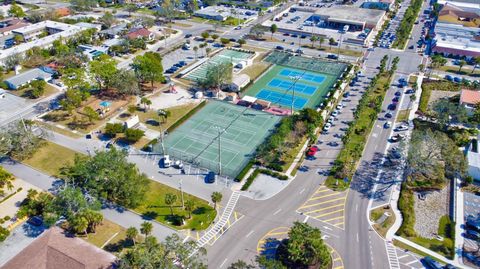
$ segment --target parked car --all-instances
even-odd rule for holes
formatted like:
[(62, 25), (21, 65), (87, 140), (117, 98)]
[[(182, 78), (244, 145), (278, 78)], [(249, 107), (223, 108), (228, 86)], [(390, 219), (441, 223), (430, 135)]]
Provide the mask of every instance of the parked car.
[(393, 135), (390, 139), (391, 142), (394, 143), (401, 141), (405, 138), (405, 135), (403, 134), (395, 134), (397, 135)]
[(467, 228), (476, 229), (474, 230), (480, 231), (480, 222), (472, 219), (468, 219), (470, 220), (467, 220), (466, 225)]
[(338, 59), (338, 56), (334, 54), (328, 54), (327, 57), (329, 59)]
[(384, 127), (385, 129), (389, 129), (391, 127), (392, 123), (391, 121), (387, 121), (386, 123), (385, 121)]
[(280, 50), (284, 50), (284, 47), (282, 46), (276, 46), (275, 49)]
[(400, 98), (398, 97), (400, 96), (395, 96), (392, 100), (393, 103), (398, 103)]
[(463, 80), (459, 77), (454, 77), (453, 80), (455, 82), (459, 83)]
[(395, 94), (395, 96), (401, 96), (401, 92), (400, 91), (396, 91)]
[(313, 157), (319, 150), (320, 149), (316, 146), (311, 146), (308, 150), (306, 154), (309, 157)]
[(393, 111), (396, 110), (396, 104), (392, 103), (393, 104), (388, 105), (388, 109)]
[(210, 170), (206, 176), (205, 182), (206, 181), (208, 183), (214, 183), (216, 180), (216, 176), (215, 172), (211, 171)]
[(393, 117), (392, 113), (388, 112), (383, 116), (386, 118), (392, 118)]
[(411, 94), (415, 92), (415, 90), (413, 89), (408, 89), (408, 91), (407, 89), (405, 93), (407, 94)]
[(27, 224), (28, 223), (34, 226), (41, 226), (43, 223), (43, 219), (41, 217), (37, 216), (35, 216), (31, 217), (31, 218), (27, 220)]
[(451, 75), (447, 75), (446, 74), (445, 79), (449, 81), (453, 81), (453, 77)]
[(468, 237), (476, 240), (476, 239), (480, 238), (480, 233), (472, 229), (468, 229), (467, 231), (466, 229), (466, 236)]
[(404, 131), (408, 130), (408, 126), (406, 125), (401, 125), (397, 126), (394, 130), (395, 131)]
[(436, 261), (432, 258), (429, 256), (428, 256), (424, 258), (423, 261), (427, 267), (431, 268), (432, 269), (442, 269), (442, 265), (437, 261)]

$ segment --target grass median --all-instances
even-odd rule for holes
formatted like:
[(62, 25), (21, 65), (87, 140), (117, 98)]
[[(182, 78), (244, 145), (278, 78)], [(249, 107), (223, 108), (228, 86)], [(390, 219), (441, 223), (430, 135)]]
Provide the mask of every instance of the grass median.
[(75, 154), (81, 154), (77, 152), (70, 149), (54, 143), (46, 140), (44, 144), (36, 151), (34, 155), (27, 159), (22, 162), (36, 169), (49, 175), (59, 176), (61, 168), (67, 165), (73, 164), (75, 156)]

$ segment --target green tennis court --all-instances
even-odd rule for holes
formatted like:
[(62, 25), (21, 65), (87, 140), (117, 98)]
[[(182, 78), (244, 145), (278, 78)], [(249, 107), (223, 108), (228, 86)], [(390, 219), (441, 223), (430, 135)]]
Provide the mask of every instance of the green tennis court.
[(209, 65), (215, 65), (226, 62), (231, 62), (234, 66), (241, 62), (247, 60), (255, 55), (252, 53), (245, 52), (229, 49), (225, 49), (220, 52), (187, 74), (184, 78), (195, 81), (205, 79), (206, 75)]
[(280, 65), (275, 65), (265, 73), (261, 78), (245, 91), (244, 95), (255, 97), (259, 99), (271, 102), (271, 104), (286, 108), (290, 108), (293, 100), (294, 109), (299, 110), (307, 107), (314, 108), (322, 102), (326, 95), (337, 79), (337, 76), (329, 74), (303, 70)]
[[(248, 162), (253, 155), (259, 144), (261, 144), (274, 128), (280, 119), (280, 117), (267, 113), (219, 101), (210, 101), (208, 104), (165, 138), (164, 143), (166, 153), (175, 159), (179, 159), (184, 161), (212, 171), (219, 172), (219, 142), (218, 138), (220, 134), (221, 174), (234, 178)], [(155, 150), (163, 154), (160, 146), (157, 145)]]

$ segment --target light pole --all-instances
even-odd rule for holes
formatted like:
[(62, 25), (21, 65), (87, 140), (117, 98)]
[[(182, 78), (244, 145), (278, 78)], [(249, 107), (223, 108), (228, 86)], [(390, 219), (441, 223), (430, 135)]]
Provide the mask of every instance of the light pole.
[(182, 186), (183, 180), (183, 178), (181, 178), (179, 182), (179, 188), (181, 192), (181, 199), (182, 205), (182, 209), (185, 209), (184, 200), (184, 195)]
[(214, 129), (216, 129), (218, 132), (218, 175), (221, 175), (221, 137), (222, 133), (226, 132), (226, 130), (225, 129), (218, 126), (215, 126)]
[(289, 78), (293, 80), (292, 90), (292, 94), (291, 109), (291, 115), (293, 115), (294, 111), (295, 89), (296, 82), (303, 76), (300, 75), (296, 75), (298, 76), (293, 76)]

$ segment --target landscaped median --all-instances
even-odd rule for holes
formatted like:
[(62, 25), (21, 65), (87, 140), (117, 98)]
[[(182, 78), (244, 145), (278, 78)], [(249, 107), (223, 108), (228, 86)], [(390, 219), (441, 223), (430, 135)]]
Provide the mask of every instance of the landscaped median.
[(373, 78), (371, 83), (364, 94), (354, 114), (355, 119), (351, 124), (345, 135), (342, 139), (344, 146), (340, 152), (331, 170), (331, 174), (327, 179), (325, 185), (332, 189), (341, 191), (347, 189), (361, 157), (366, 143), (374, 123), (377, 118), (377, 114), (381, 111), (381, 107), (385, 94), (389, 87), (391, 78), (390, 72), (385, 71), (379, 73)]
[(396, 39), (393, 45), (394, 48), (403, 49), (406, 45), (414, 24), (418, 17), (418, 13), (420, 12), (423, 2), (423, 0), (412, 0), (404, 15), (402, 20), (396, 32)]

